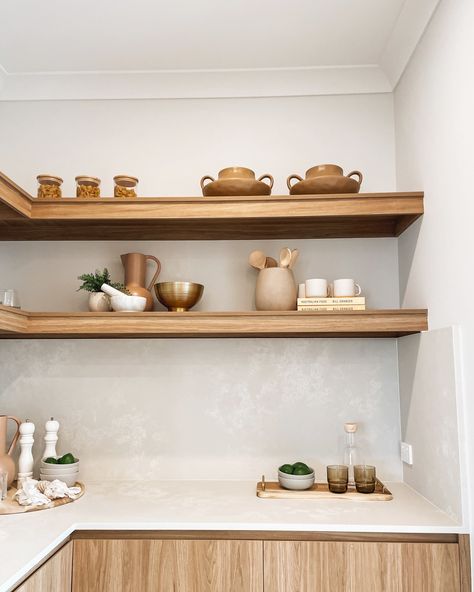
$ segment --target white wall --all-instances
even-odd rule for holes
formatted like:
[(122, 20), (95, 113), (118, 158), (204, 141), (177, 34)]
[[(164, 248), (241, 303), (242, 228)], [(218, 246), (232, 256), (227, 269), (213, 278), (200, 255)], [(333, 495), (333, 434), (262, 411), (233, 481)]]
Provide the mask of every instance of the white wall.
[[(0, 341), (0, 403), (3, 411), (42, 422), (53, 413), (63, 424), (63, 450), (73, 447), (81, 457), (86, 477), (112, 476), (159, 477), (252, 478), (273, 471), (278, 463), (302, 457), (320, 466), (340, 459), (343, 421), (359, 420), (367, 459), (377, 463), (381, 476), (390, 479), (402, 477), (398, 452), (399, 420), (396, 343), (390, 340), (263, 340), (119, 341)], [(259, 174), (270, 171), (276, 178), (275, 193), (286, 193), (285, 177), (319, 162), (339, 162), (347, 169), (359, 168), (365, 175), (365, 191), (394, 189), (394, 150), (392, 100), (386, 95), (277, 99), (0, 103), (0, 121), (3, 137), (12, 139), (0, 145), (1, 170), (34, 193), (36, 173), (49, 172), (65, 177), (65, 195), (72, 195), (75, 174), (91, 174), (104, 178), (104, 195), (111, 195), (113, 174), (128, 173), (139, 176), (141, 195), (199, 195), (199, 177), (230, 164), (249, 164)], [(251, 309), (255, 275), (246, 262), (249, 251), (260, 246), (275, 255), (287, 241), (201, 242), (125, 242), (85, 243), (0, 243), (0, 285), (18, 287), (24, 308), (36, 310), (84, 310), (87, 296), (77, 292), (77, 274), (107, 265), (120, 280), (120, 254), (132, 250), (158, 255), (163, 264), (162, 279), (192, 279), (205, 283), (205, 296), (200, 307), (208, 310)], [(393, 239), (288, 241), (302, 250), (295, 274), (301, 279), (310, 276), (355, 276), (364, 287), (372, 307), (397, 307), (399, 298), (397, 241)]]
[[(397, 165), (397, 186), (399, 190), (421, 187), (425, 190), (425, 214), (422, 221), (410, 229), (400, 238), (399, 245), (401, 302), (403, 306), (427, 306), (429, 310), (429, 322), (432, 329), (456, 324), (460, 326), (462, 346), (462, 368), (464, 376), (465, 414), (463, 418), (467, 426), (468, 445), (461, 444), (461, 449), (470, 453), (471, 470), (474, 441), (474, 365), (474, 311), (471, 300), (474, 289), (474, 276), (472, 272), (473, 235), (472, 226), (474, 211), (472, 188), (474, 141), (474, 89), (472, 76), (474, 4), (471, 0), (442, 0), (395, 93), (395, 110)], [(427, 425), (426, 438), (436, 438)], [(457, 405), (462, 409), (463, 401), (459, 400)]]

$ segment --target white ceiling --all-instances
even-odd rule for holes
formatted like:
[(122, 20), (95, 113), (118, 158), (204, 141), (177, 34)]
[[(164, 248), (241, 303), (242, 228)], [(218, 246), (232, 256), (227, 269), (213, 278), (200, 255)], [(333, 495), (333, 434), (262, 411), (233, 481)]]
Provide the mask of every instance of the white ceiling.
[(0, 10), (0, 84), (0, 98), (54, 98), (78, 92), (96, 97), (119, 92), (120, 82), (130, 85), (134, 79), (138, 88), (125, 92), (126, 96), (218, 96), (220, 87), (224, 96), (235, 96), (274, 94), (277, 87), (282, 87), (282, 94), (316, 94), (320, 92), (346, 92), (389, 91), (400, 74), (437, 4), (437, 0), (199, 0), (41, 0), (18, 0), (2, 3)]

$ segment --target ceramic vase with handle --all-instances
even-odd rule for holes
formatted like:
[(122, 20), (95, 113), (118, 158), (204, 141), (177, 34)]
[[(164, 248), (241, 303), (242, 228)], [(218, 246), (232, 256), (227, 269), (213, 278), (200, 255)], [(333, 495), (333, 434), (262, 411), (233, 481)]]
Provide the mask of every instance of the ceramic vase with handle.
[(259, 271), (256, 286), (255, 301), (256, 309), (262, 311), (283, 311), (296, 310), (297, 306), (297, 288), (292, 269), (277, 267), (265, 268)]
[[(17, 418), (13, 416), (0, 415), (0, 469), (8, 473), (7, 483), (9, 488), (16, 475), (16, 468), (14, 460), (11, 456), (17, 443), (20, 433), (20, 427), (21, 421)], [(7, 445), (7, 423), (9, 419), (17, 423), (16, 431), (9, 445)]]
[[(153, 298), (151, 290), (159, 275), (161, 270), (161, 263), (155, 256), (138, 253), (121, 254), (121, 258), (125, 273), (124, 283), (126, 288), (131, 295), (145, 297), (147, 301), (145, 309), (147, 311), (153, 310)], [(154, 261), (157, 266), (156, 270), (150, 282), (146, 285), (146, 265), (148, 260)]]

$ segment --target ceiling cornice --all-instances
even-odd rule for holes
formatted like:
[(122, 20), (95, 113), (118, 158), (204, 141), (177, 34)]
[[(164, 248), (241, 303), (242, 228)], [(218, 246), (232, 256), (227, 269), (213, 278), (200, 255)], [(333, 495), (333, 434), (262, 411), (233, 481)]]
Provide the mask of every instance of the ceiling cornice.
[(209, 70), (138, 72), (69, 72), (6, 74), (4, 87), (0, 91), (0, 100), (22, 100), (141, 99), (209, 98), (289, 96), (380, 93), (392, 92), (390, 84), (382, 69), (375, 65), (360, 66), (243, 70)]
[(437, 7), (440, 0), (406, 0), (389, 37), (387, 43), (379, 61), (381, 67), (388, 78), (393, 89), (396, 87)]
[(379, 60), (380, 64), (345, 66), (224, 70), (177, 70), (118, 72), (63, 72), (9, 73), (0, 64), (0, 101), (45, 100), (90, 100), (145, 99), (213, 98), (280, 97), (299, 96), (390, 93), (396, 86), (440, 0), (406, 0), (396, 21)]

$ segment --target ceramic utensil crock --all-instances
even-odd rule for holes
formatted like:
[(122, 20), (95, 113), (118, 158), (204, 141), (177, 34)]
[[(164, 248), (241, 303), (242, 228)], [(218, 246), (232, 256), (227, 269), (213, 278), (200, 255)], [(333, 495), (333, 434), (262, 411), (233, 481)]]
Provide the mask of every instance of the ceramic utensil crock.
[(297, 289), (292, 270), (288, 268), (276, 267), (272, 268), (265, 268), (259, 271), (256, 284), (255, 303), (257, 310), (266, 311), (287, 311), (296, 309)]
[[(121, 254), (121, 258), (125, 273), (125, 287), (131, 295), (145, 297), (147, 301), (145, 309), (147, 311), (153, 310), (153, 297), (150, 291), (161, 271), (161, 263), (155, 256), (138, 253)], [(146, 264), (148, 260), (155, 261), (157, 268), (150, 282), (146, 286)]]
[[(17, 418), (13, 416), (0, 415), (0, 469), (8, 473), (8, 486), (9, 488), (16, 475), (16, 469), (14, 461), (11, 456), (15, 448), (20, 434), (20, 429), (21, 421)], [(17, 427), (15, 433), (8, 447), (7, 444), (7, 423), (9, 419), (17, 423)]]

